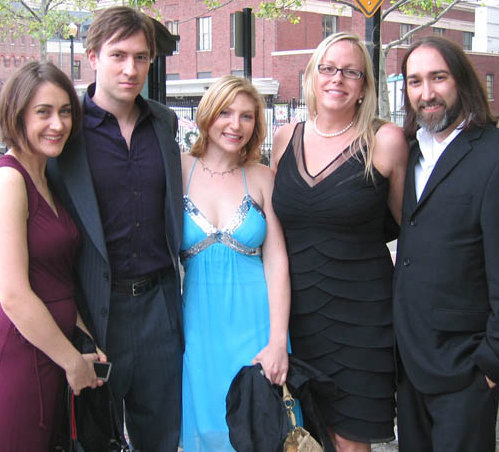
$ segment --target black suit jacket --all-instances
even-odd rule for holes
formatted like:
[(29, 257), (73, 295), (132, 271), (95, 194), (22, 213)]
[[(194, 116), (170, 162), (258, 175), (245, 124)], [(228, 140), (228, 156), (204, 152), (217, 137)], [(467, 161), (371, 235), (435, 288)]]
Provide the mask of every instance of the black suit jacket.
[[(105, 350), (111, 290), (111, 272), (99, 209), (88, 162), (83, 131), (69, 141), (59, 158), (49, 160), (47, 168), (49, 179), (55, 191), (79, 226), (83, 236), (83, 243), (80, 258), (77, 267), (81, 291), (77, 296), (77, 301), (80, 312), (86, 324), (91, 330), (99, 346)], [(178, 257), (182, 235), (183, 201), (179, 147), (174, 138), (177, 131), (177, 117), (173, 111), (154, 101), (148, 101), (152, 114), (152, 122), (162, 154), (166, 179), (166, 191), (164, 205), (166, 232), (166, 241), (171, 258), (174, 265), (177, 278), (177, 291), (168, 298), (168, 312), (175, 317), (181, 332), (181, 306)]]
[(462, 132), (451, 142), (438, 161), (418, 202), (416, 201), (414, 169), (421, 152), (416, 142), (411, 150), (405, 186), (401, 232), (398, 245), (394, 285), (394, 324), (397, 345), (404, 368), (415, 387), (423, 393), (433, 394), (459, 390), (469, 385), (478, 372), (499, 383), (499, 130), (490, 125), (483, 129), (473, 128)]

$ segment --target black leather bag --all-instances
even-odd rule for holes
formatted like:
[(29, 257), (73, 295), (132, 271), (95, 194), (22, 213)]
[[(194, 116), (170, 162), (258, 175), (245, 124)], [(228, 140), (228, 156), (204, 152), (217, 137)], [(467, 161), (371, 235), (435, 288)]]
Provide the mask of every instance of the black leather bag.
[[(55, 452), (91, 452), (130, 451), (129, 447), (124, 437), (113, 394), (109, 385), (105, 383), (104, 385), (95, 389), (87, 388), (81, 391), (79, 396), (74, 396), (69, 386), (66, 387), (64, 424)], [(96, 349), (93, 340), (77, 327), (72, 342), (81, 353), (95, 353)]]

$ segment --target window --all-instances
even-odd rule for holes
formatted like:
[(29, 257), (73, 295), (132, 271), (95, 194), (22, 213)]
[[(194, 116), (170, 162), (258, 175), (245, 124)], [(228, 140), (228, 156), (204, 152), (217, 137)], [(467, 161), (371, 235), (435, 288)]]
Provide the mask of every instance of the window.
[(486, 77), (486, 84), (487, 96), (489, 101), (493, 101), (494, 99), (494, 74), (487, 74)]
[(207, 51), (211, 50), (212, 46), (211, 37), (211, 17), (202, 17), (197, 19), (197, 50), (202, 51)]
[(74, 63), (73, 67), (74, 73), (74, 79), (77, 80), (81, 80), (81, 61), (79, 60), (75, 60)]
[(212, 76), (212, 72), (210, 71), (200, 71), (202, 72), (197, 72), (197, 77), (198, 79), (211, 78)]
[(166, 76), (166, 80), (178, 80), (180, 79), (179, 74), (180, 73), (167, 73)]
[(445, 28), (433, 27), (433, 34), (437, 36), (444, 36), (445, 32)]
[[(180, 21), (177, 20), (173, 21), (167, 21), (165, 22), (165, 26), (169, 32), (173, 35), (178, 36), (179, 34), (179, 22)], [(176, 41), (174, 53), (178, 53), (179, 51), (179, 41)]]
[(230, 47), (231, 49), (235, 48), (236, 36), (236, 17), (235, 13), (231, 13), (230, 16)]
[(463, 50), (466, 50), (471, 51), (472, 49), (472, 42), (474, 35), (474, 33), (472, 32), (463, 32)]
[(304, 100), (305, 99), (304, 90), (304, 72), (302, 71), (300, 71), (299, 76), (299, 90), (300, 100)]
[(244, 70), (231, 70), (231, 75), (239, 77), (244, 77)]
[(328, 36), (337, 32), (337, 16), (327, 15), (323, 15), (322, 18), (322, 38), (324, 39)]
[[(402, 37), (407, 33), (413, 29), (412, 25), (408, 24), (400, 24), (400, 37)], [(411, 36), (404, 40), (401, 44), (408, 45), (410, 45), (412, 42), (412, 34)]]

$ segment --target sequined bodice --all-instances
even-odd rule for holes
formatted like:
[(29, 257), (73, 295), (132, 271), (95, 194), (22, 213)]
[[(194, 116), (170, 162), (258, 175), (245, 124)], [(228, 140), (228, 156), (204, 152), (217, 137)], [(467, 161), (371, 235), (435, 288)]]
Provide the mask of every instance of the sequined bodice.
[(183, 262), (197, 255), (211, 246), (216, 245), (221, 245), (241, 254), (249, 256), (259, 256), (266, 233), (266, 226), (265, 215), (262, 209), (247, 192), (244, 168), (242, 171), (246, 193), (227, 225), (221, 229), (216, 228), (196, 206), (187, 193), (184, 196), (184, 231), (180, 257)]

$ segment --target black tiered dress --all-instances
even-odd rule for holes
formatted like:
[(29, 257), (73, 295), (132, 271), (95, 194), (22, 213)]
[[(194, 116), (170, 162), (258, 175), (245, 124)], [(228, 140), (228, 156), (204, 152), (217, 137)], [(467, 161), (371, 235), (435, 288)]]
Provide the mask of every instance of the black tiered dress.
[(325, 422), (343, 437), (356, 441), (379, 442), (393, 440), (394, 398), (394, 372), (391, 287), (393, 266), (385, 241), (384, 227), (389, 182), (374, 168), (374, 179), (365, 176), (363, 159), (346, 150), (314, 177), (309, 174), (304, 163), (303, 140), (304, 123), (299, 123), (296, 127), (292, 138), (278, 165), (273, 198), (274, 208), (283, 226), (289, 254), (292, 289), (290, 331), (293, 354), (331, 377), (340, 389), (340, 397), (331, 398), (317, 388), (315, 398)]

